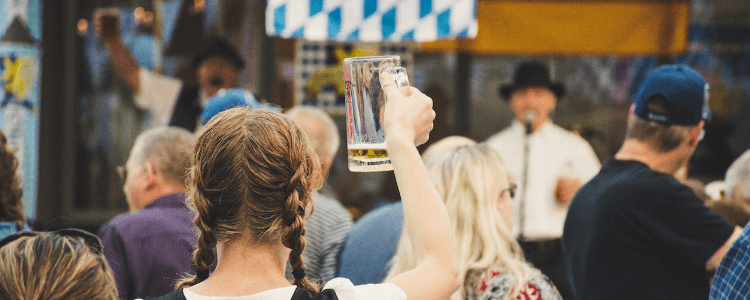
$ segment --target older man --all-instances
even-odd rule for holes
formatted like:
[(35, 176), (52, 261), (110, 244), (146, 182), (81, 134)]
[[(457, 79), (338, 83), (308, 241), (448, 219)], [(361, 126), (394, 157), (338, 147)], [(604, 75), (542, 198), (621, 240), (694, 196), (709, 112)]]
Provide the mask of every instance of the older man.
[(594, 176), (601, 166), (592, 148), (583, 138), (552, 123), (549, 116), (566, 92), (562, 83), (552, 81), (549, 70), (542, 64), (537, 62), (521, 63), (516, 72), (513, 84), (502, 86), (499, 91), (503, 100), (507, 101), (516, 118), (510, 127), (489, 138), (487, 143), (498, 151), (509, 172), (520, 188), (513, 204), (514, 218), (513, 232), (518, 236), (527, 260), (537, 267), (553, 281), (565, 299), (571, 298), (562, 255), (560, 240), (570, 201), (580, 186)]
[[(723, 299), (750, 299), (750, 228), (747, 223), (740, 225), (745, 227), (737, 242), (733, 244), (717, 270), (710, 293), (710, 299), (714, 300)], [(750, 203), (750, 150), (748, 150), (736, 160), (732, 164), (726, 172), (725, 180), (726, 188), (725, 187), (726, 200), (716, 200), (715, 202), (725, 202), (746, 209)]]
[(129, 299), (151, 297), (167, 293), (173, 290), (172, 284), (186, 273), (194, 271), (191, 255), (196, 243), (192, 222), (193, 215), (185, 205), (185, 179), (195, 141), (194, 135), (184, 129), (173, 127), (158, 127), (143, 132), (136, 140), (126, 165), (117, 169), (124, 181), (123, 189), (131, 212), (117, 216), (101, 228), (98, 234), (104, 244), (104, 254), (114, 273), (120, 299)]
[(750, 204), (750, 150), (748, 150), (736, 160), (732, 164), (727, 171), (725, 177), (725, 196), (727, 200), (741, 202), (746, 204)]
[(689, 187), (676, 180), (674, 174), (688, 162), (701, 138), (705, 121), (711, 120), (707, 100), (708, 86), (699, 73), (685, 65), (660, 66), (649, 73), (637, 93), (630, 113), (625, 141), (615, 157), (604, 165), (599, 174), (580, 189), (573, 199), (564, 228), (563, 241), (565, 258), (576, 299), (706, 299), (709, 295), (707, 270), (715, 269), (739, 234), (741, 230), (707, 208)]
[[(314, 205), (314, 212), (305, 223), (306, 233), (306, 246), (303, 252), (303, 258), (305, 259), (307, 276), (326, 282), (335, 277), (338, 257), (347, 234), (351, 228), (353, 222), (350, 214), (337, 200), (319, 193), (312, 194)], [(334, 122), (326, 113), (319, 109), (310, 107), (298, 106), (289, 111), (285, 114), (297, 123), (312, 141), (315, 151), (319, 158), (324, 176), (327, 176), (339, 146), (340, 140), (338, 131)], [(287, 267), (287, 278), (292, 278), (291, 269)]]

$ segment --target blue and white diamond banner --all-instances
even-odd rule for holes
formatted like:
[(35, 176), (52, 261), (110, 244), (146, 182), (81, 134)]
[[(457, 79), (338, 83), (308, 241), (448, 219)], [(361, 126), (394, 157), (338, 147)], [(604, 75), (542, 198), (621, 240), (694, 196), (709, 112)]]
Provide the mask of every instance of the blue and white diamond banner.
[(477, 33), (476, 0), (269, 0), (266, 10), (266, 30), (269, 35), (287, 38), (299, 38), (316, 41), (351, 41), (368, 42), (391, 41), (412, 41), (423, 42), (459, 38), (457, 37), (474, 38)]

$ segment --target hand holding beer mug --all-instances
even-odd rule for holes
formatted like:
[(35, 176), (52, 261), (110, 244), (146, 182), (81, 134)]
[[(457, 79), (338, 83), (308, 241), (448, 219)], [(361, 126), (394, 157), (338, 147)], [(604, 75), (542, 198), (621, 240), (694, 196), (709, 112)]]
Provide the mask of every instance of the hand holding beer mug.
[(345, 95), (347, 114), (347, 141), (349, 169), (354, 172), (390, 171), (392, 167), (386, 148), (383, 124), (385, 113), (386, 93), (382, 90), (380, 82), (380, 73), (385, 72), (390, 73), (398, 87), (408, 86), (408, 80), (405, 69), (400, 66), (400, 58), (396, 56), (374, 56), (368, 57), (349, 58), (344, 60), (344, 64), (346, 91)]

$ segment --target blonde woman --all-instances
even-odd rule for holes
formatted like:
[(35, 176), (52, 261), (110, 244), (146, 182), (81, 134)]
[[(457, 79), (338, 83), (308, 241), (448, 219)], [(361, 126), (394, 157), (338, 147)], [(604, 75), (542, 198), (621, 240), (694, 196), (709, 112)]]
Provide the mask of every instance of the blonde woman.
[[(460, 288), (450, 299), (561, 299), (559, 292), (549, 280), (537, 270), (525, 262), (519, 245), (511, 234), (512, 214), (512, 199), (516, 186), (509, 181), (509, 177), (498, 154), (486, 144), (467, 144), (436, 151), (426, 151), (424, 158), (425, 164), (432, 181), (444, 201), (450, 217), (454, 234), (454, 251), (458, 254), (460, 276), (464, 281)], [(413, 269), (416, 264), (408, 236), (403, 234), (390, 271), (386, 280)]]
[[(178, 283), (179, 290), (156, 299), (218, 300), (223, 299), (241, 300), (334, 299), (448, 299), (460, 285), (448, 214), (421, 161), (415, 146), (426, 141), (434, 116), (431, 99), (414, 88), (398, 89), (390, 76), (381, 76), (389, 101), (385, 108), (384, 130), (386, 134), (387, 147), (404, 203), (405, 230), (413, 240), (418, 262), (415, 269), (395, 277), (387, 284), (356, 286), (346, 279), (336, 278), (325, 284), (322, 291), (317, 283), (307, 279), (304, 260), (306, 207), (312, 202), (310, 195), (322, 184), (320, 164), (306, 136), (296, 124), (286, 117), (269, 111), (235, 108), (223, 112), (212, 118), (202, 130), (196, 144), (189, 179), (188, 205), (196, 214), (194, 222), (198, 232), (198, 247), (193, 256), (198, 270), (196, 276), (190, 276)], [(292, 267), (294, 280), (293, 285), (284, 277), (287, 260)], [(209, 267), (215, 262), (215, 270), (209, 274)]]
[(117, 290), (113, 275), (102, 253), (102, 245), (97, 237), (87, 232), (75, 229), (65, 229), (55, 232), (21, 232), (11, 235), (0, 241), (0, 299), (9, 300), (117, 300)]

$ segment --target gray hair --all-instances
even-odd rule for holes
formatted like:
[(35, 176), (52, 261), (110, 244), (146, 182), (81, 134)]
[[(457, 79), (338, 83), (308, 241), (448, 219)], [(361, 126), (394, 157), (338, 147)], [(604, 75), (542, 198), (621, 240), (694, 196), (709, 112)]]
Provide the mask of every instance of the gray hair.
[(727, 199), (734, 200), (737, 189), (741, 187), (741, 196), (746, 199), (750, 199), (750, 150), (746, 150), (739, 158), (734, 161), (727, 171), (725, 177), (725, 191)]
[(340, 144), (340, 138), (336, 125), (330, 116), (325, 112), (318, 108), (306, 106), (295, 106), (284, 114), (291, 119), (308, 135), (317, 155), (322, 162), (327, 159), (335, 157)]
[(145, 131), (138, 136), (131, 151), (130, 159), (139, 166), (149, 162), (154, 165), (155, 169), (164, 175), (168, 183), (184, 186), (185, 184), (194, 146), (196, 141), (196, 136), (192, 133), (182, 128), (174, 127), (157, 127)]

